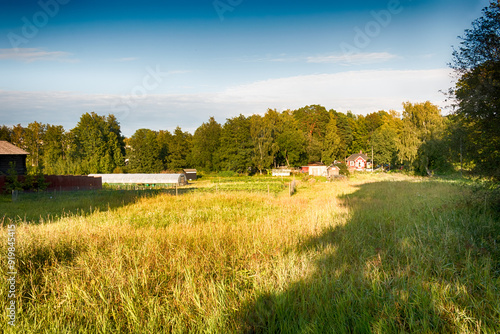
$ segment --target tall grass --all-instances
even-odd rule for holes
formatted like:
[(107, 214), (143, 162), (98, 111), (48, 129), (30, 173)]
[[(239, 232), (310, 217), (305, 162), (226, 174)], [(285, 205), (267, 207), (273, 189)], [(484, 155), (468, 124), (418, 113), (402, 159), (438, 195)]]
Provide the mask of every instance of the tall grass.
[[(36, 224), (23, 218), (22, 207), (15, 203), (2, 203), (0, 207), (12, 210), (4, 219), (4, 224), (15, 222), (17, 237), (17, 317), (14, 329), (4, 321), (0, 326), (5, 332), (110, 333), (120, 332), (155, 333), (296, 332), (500, 332), (500, 291), (498, 245), (498, 222), (486, 211), (464, 205), (465, 188), (453, 183), (426, 181), (406, 177), (380, 176), (376, 179), (361, 176), (349, 182), (319, 183), (300, 183), (296, 194), (289, 198), (287, 189), (270, 196), (264, 191), (193, 191), (177, 197), (167, 193), (160, 193), (153, 196), (134, 196), (120, 203), (117, 198), (130, 193), (115, 193), (109, 201), (116, 204), (107, 206), (103, 197), (99, 198), (97, 209), (82, 212), (75, 209), (64, 215), (53, 215)], [(4, 311), (8, 302), (6, 285), (0, 289), (0, 300)], [(7, 241), (0, 243), (1, 254), (6, 254)], [(70, 204), (60, 199), (56, 207)], [(1, 269), (3, 277), (8, 272), (4, 264)], [(51, 205), (41, 200), (40, 206)]]

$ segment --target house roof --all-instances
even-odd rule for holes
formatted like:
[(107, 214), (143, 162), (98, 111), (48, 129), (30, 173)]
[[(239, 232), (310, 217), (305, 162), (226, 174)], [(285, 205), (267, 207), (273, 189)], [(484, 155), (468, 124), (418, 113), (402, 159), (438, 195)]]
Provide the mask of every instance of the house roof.
[(6, 141), (0, 141), (0, 155), (28, 155), (29, 153)]
[(359, 154), (353, 154), (346, 159), (348, 161), (354, 161), (359, 158), (360, 158), (360, 157), (366, 161), (368, 161), (369, 160), (367, 156), (366, 155), (362, 153), (357, 153)]
[(197, 170), (195, 169), (184, 169), (182, 170), (186, 173), (197, 173)]

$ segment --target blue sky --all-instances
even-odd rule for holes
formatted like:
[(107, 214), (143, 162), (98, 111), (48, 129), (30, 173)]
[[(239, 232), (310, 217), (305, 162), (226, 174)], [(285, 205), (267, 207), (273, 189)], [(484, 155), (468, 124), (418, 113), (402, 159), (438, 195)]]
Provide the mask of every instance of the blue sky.
[(37, 1), (1, 1), (0, 31), (0, 125), (28, 124), (33, 121), (62, 125), (67, 129), (74, 127), (82, 113), (94, 111), (100, 114), (114, 113), (121, 123), (123, 132), (127, 137), (140, 128), (173, 130), (177, 126), (192, 132), (212, 115), (220, 122), (239, 114), (265, 113), (267, 108), (294, 109), (310, 104), (322, 104), (328, 109), (359, 114), (392, 109), (401, 111), (403, 101), (422, 102), (428, 100), (441, 106), (447, 113), (445, 98), (439, 91), (451, 88), (453, 79), (447, 65), (451, 60), (452, 47), (459, 44), (458, 38), (488, 4), (488, 0), (425, 0), (319, 1), (249, 0), (147, 1), (45, 0)]

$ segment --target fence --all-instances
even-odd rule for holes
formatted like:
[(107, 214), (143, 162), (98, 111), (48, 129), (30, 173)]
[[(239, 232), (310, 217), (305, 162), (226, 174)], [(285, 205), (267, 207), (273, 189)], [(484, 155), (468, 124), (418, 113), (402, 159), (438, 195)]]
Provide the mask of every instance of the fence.
[[(45, 190), (52, 191), (64, 191), (87, 190), (91, 190), (102, 189), (102, 181), (100, 177), (84, 176), (62, 175), (44, 175), (45, 182), (48, 183), (47, 189)], [(4, 187), (6, 182), (6, 176), (0, 176), (0, 193), (4, 191)], [(21, 182), (24, 182), (26, 176), (18, 176), (18, 180)]]

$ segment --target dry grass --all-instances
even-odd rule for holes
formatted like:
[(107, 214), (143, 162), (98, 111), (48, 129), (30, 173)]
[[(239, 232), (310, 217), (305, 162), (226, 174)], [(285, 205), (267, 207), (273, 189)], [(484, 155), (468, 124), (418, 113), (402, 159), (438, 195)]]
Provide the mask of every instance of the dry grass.
[[(498, 260), (494, 260), (497, 244), (484, 244), (490, 234), (494, 241), (497, 223), (492, 217), (461, 206), (457, 185), (411, 179), (407, 177), (380, 176), (376, 179), (360, 176), (349, 182), (299, 184), (297, 193), (290, 198), (287, 193), (271, 194), (245, 191), (193, 192), (177, 197), (165, 194), (135, 200), (83, 215), (75, 213), (39, 224), (16, 222), (18, 271), (16, 332), (175, 332), (326, 332), (330, 331), (389, 332), (493, 332), (500, 329), (498, 323), (500, 318)], [(472, 238), (469, 218), (490, 228)], [(4, 285), (0, 293), (4, 309), (8, 300)], [(12, 332), (5, 320), (1, 328)], [(0, 245), (5, 254), (5, 243)]]

